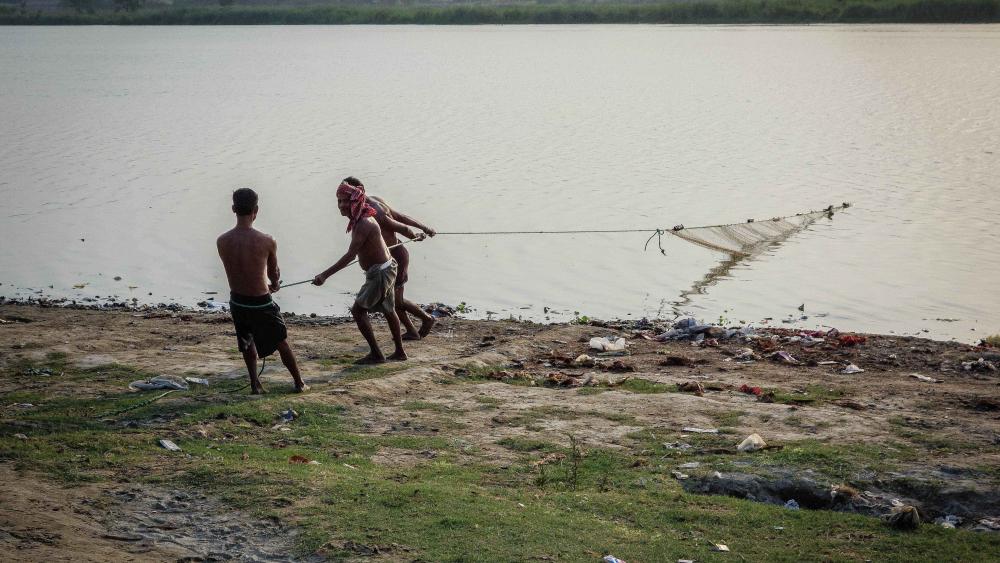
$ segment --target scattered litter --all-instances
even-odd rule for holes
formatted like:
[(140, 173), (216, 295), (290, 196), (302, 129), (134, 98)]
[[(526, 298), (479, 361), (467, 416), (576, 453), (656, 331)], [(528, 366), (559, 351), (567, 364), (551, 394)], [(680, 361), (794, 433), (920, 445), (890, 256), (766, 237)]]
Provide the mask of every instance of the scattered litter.
[(943, 527), (953, 529), (957, 526), (961, 524), (963, 518), (953, 515), (947, 515), (943, 517), (939, 517), (934, 520), (934, 523), (942, 526)]
[(672, 355), (659, 362), (659, 365), (666, 367), (681, 366), (685, 367), (694, 365), (696, 363), (692, 359), (682, 356), (674, 356)]
[(754, 433), (745, 438), (737, 447), (738, 452), (750, 452), (762, 449), (766, 446), (766, 443), (759, 434)]
[(908, 375), (913, 378), (917, 379), (921, 381), (933, 383), (941, 383), (942, 380), (937, 379), (916, 373), (912, 373)]
[(865, 370), (852, 363), (847, 363), (847, 365), (842, 369), (840, 373), (845, 374), (850, 374), (863, 373)]
[(962, 362), (962, 370), (969, 371), (997, 372), (997, 368), (995, 364), (981, 357), (975, 361), (970, 361)]
[(288, 460), (289, 464), (309, 464), (312, 460), (300, 455), (291, 455)]
[(700, 467), (700, 462), (694, 461), (696, 462), (690, 462), (682, 464), (677, 468), (681, 469), (695, 469), (699, 467)]
[(712, 544), (711, 549), (712, 551), (721, 552), (729, 552), (730, 550), (727, 545), (723, 544)]
[(787, 352), (782, 350), (780, 350), (772, 353), (769, 357), (770, 359), (784, 363), (790, 365), (798, 365), (800, 362), (797, 360)]
[(179, 452), (183, 450), (172, 441), (166, 439), (160, 439), (159, 444), (164, 448), (172, 452)]
[(290, 408), (280, 414), (280, 418), (286, 422), (290, 422), (300, 417), (298, 412)]
[(738, 362), (748, 363), (760, 360), (762, 358), (749, 348), (743, 348), (736, 353), (731, 359)]
[(689, 444), (681, 442), (674, 442), (670, 443), (664, 443), (663, 447), (670, 450), (687, 450), (693, 447)]
[(85, 288), (88, 284), (89, 283), (79, 283), (73, 285), (73, 288), (77, 289), (81, 289)]
[(618, 338), (613, 342), (605, 337), (596, 337), (589, 340), (589, 347), (596, 350), (608, 352), (611, 351), (625, 351), (627, 343), (624, 338)]
[(607, 371), (620, 373), (623, 372), (633, 372), (637, 370), (634, 365), (624, 362), (620, 360), (614, 360), (612, 363), (606, 366), (601, 367)]
[(979, 520), (977, 525), (971, 529), (974, 531), (1000, 531), (1000, 517), (995, 517), (991, 518), (984, 518)]
[(783, 531), (785, 528), (782, 526), (774, 526), (773, 529), (777, 531)]
[(842, 346), (848, 347), (866, 343), (866, 337), (858, 335), (846, 334), (844, 335), (839, 335), (837, 338), (838, 343)]
[(674, 470), (670, 472), (676, 479), (681, 480), (685, 480), (689, 478), (690, 477), (686, 474), (682, 472), (675, 470)]
[(28, 438), (28, 436), (22, 433), (16, 433), (15, 435), (14, 433), (14, 438), (20, 439), (23, 440), (27, 440)]
[(581, 354), (571, 362), (574, 367), (594, 367), (595, 363), (594, 359), (590, 356), (586, 354)]
[(717, 471), (715, 471), (710, 475), (715, 479), (722, 479), (723, 476), (721, 472)]
[(164, 376), (160, 375), (149, 379), (134, 381), (127, 386), (134, 390), (152, 390), (161, 389), (184, 390), (188, 389), (188, 384), (182, 379), (169, 376)]
[(208, 386), (210, 384), (208, 380), (204, 378), (190, 377), (186, 377), (183, 379), (187, 382), (195, 384)]
[(602, 558), (603, 563), (627, 563), (623, 560), (619, 559), (616, 557), (612, 555), (607, 555)]
[(816, 365), (823, 366), (832, 365), (836, 365), (840, 362), (832, 361), (821, 361)]
[(357, 470), (357, 467), (350, 465), (346, 463), (342, 463), (343, 466), (353, 470)]
[(757, 396), (761, 396), (763, 392), (762, 388), (758, 386), (753, 386), (753, 387), (746, 385), (748, 384), (743, 384), (739, 389), (742, 393), (751, 394)]
[(46, 377), (57, 375), (49, 368), (35, 368), (31, 367), (24, 370), (23, 374), (28, 375)]
[(25, 409), (34, 408), (35, 405), (34, 405), (30, 403), (16, 403), (9, 405), (13, 408), (18, 408)]
[(793, 499), (790, 499), (784, 504), (784, 508), (791, 510), (799, 510), (800, 506), (797, 502), (797, 501)]
[(695, 561), (694, 560), (686, 559), (680, 559), (676, 561), (678, 562), (676, 563), (695, 563)]
[(694, 427), (686, 427), (681, 430), (684, 432), (694, 433), (713, 434), (718, 434), (718, 429), (706, 429)]

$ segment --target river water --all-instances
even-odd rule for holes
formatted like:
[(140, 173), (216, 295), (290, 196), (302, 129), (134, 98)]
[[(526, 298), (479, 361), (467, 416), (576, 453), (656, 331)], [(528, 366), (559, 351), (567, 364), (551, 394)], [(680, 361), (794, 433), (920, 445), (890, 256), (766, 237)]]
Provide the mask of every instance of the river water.
[[(409, 297), (419, 301), (465, 302), (473, 315), (568, 320), (580, 316), (672, 318), (679, 311), (710, 321), (756, 321), (971, 340), (1000, 331), (1000, 26), (0, 27), (0, 296), (136, 297), (141, 302), (177, 301), (188, 306), (215, 292), (225, 298), (225, 279), (214, 246), (215, 237), (232, 225), (231, 190), (250, 185), (262, 195), (258, 227), (276, 237), (286, 282), (310, 278), (344, 253), (345, 221), (336, 211), (334, 188), (346, 174), (363, 179), (371, 192), (441, 231), (632, 229), (742, 222), (850, 202), (854, 204), (831, 221), (824, 220), (760, 256), (734, 265), (693, 294), (682, 297), (726, 257), (673, 237), (664, 238), (665, 255), (643, 250), (648, 234), (444, 236), (413, 245)], [(343, 314), (363, 279), (357, 269), (337, 274), (322, 289), (304, 285), (278, 293), (286, 312)]]

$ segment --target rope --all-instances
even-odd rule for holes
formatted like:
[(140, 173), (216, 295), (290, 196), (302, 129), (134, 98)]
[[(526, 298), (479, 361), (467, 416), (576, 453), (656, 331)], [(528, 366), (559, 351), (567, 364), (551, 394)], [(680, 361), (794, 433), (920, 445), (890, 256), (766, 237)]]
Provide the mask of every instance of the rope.
[[(312, 282), (314, 278), (309, 279), (300, 281), (288, 284), (279, 285), (279, 289), (283, 289), (285, 288)], [(395, 248), (415, 241), (418, 239), (411, 239), (406, 241), (405, 241), (389, 246), (388, 249)], [(358, 262), (358, 258), (344, 266), (345, 268), (354, 264)]]

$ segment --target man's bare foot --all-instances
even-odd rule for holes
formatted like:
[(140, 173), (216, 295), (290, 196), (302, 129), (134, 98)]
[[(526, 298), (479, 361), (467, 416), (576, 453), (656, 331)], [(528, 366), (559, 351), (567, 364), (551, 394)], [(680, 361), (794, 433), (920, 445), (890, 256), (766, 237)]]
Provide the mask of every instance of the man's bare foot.
[(422, 337), (420, 333), (414, 332), (406, 332), (401, 336), (402, 340), (407, 341), (411, 341), (420, 340)]
[(432, 317), (422, 322), (419, 331), (419, 336), (422, 338), (427, 336), (430, 332), (433, 327), (436, 323), (436, 320)]
[(386, 361), (385, 357), (381, 354), (375, 355), (377, 354), (370, 353), (364, 357), (355, 361), (354, 364), (359, 365), (367, 365), (385, 363)]
[(408, 358), (404, 351), (398, 350), (388, 357), (388, 360), (393, 361), (406, 361)]
[(311, 389), (309, 385), (302, 383), (304, 384), (294, 386), (294, 391), (297, 393), (303, 393), (310, 390)]

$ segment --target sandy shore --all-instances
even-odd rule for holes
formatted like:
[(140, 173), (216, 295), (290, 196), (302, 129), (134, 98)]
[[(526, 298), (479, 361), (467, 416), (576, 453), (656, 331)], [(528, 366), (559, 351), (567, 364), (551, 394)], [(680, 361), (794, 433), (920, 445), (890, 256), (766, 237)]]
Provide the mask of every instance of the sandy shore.
[[(585, 449), (617, 452), (643, 460), (643, 433), (704, 454), (704, 461), (681, 471), (666, 466), (665, 475), (689, 492), (707, 492), (781, 503), (796, 486), (801, 505), (880, 516), (896, 501), (917, 505), (928, 521), (951, 515), (961, 517), (960, 527), (973, 528), (1000, 515), (1000, 374), (988, 368), (1000, 359), (997, 349), (915, 338), (874, 335), (829, 335), (815, 343), (778, 329), (757, 332), (753, 338), (662, 342), (646, 339), (670, 327), (597, 322), (593, 325), (555, 325), (442, 318), (429, 338), (407, 345), (410, 360), (361, 373), (349, 363), (367, 351), (353, 325), (341, 319), (289, 317), (290, 340), (312, 392), (287, 399), (297, 409), (313, 405), (342, 407), (351, 413), (361, 435), (445, 437), (465, 448), (457, 454), (495, 465), (515, 464), (524, 452), (509, 445), (528, 441), (565, 442), (570, 435)], [(127, 392), (120, 377), (66, 377), (34, 367), (57, 357), (68, 372), (110, 365), (128, 366), (139, 374), (205, 377), (216, 387), (246, 380), (228, 314), (154, 309), (105, 311), (0, 304), (0, 421), (7, 436), (15, 432), (30, 442), (38, 429), (23, 419), (27, 393), (47, 401), (118, 396)], [(28, 470), (16, 451), (0, 449), (5, 501), (0, 508), (0, 546), (16, 550), (21, 560), (59, 559), (82, 545), (98, 559), (159, 559), (204, 555), (227, 544), (207, 546), (190, 539), (169, 544), (133, 526), (122, 531), (123, 516), (92, 519), (81, 499), (120, 498), (128, 483), (141, 478), (128, 470), (106, 471), (85, 489), (48, 484), (44, 473)], [(435, 454), (384, 446), (369, 458), (376, 466), (413, 467)], [(734, 462), (735, 446), (754, 432), (769, 444), (767, 463)], [(629, 344), (625, 356), (602, 356), (587, 346), (592, 337), (624, 337)], [(292, 383), (277, 358), (262, 373), (265, 387), (282, 394)], [(839, 505), (829, 500), (829, 487), (848, 483), (867, 497)], [(788, 452), (796, 447), (807, 452), (849, 452), (851, 460), (840, 467), (825, 454), (797, 459)], [(44, 498), (63, 507), (26, 517), (41, 489)], [(180, 391), (156, 403), (181, 407), (190, 399)], [(749, 348), (759, 359), (744, 363), (734, 358)], [(208, 503), (203, 518), (222, 513), (217, 504)], [(376, 325), (380, 342), (390, 342), (384, 325)], [(168, 522), (183, 537), (187, 523)], [(703, 435), (683, 429), (691, 427), (719, 431)], [(265, 545), (248, 532), (246, 546)], [(137, 534), (135, 541), (117, 540), (115, 534)], [(148, 471), (170, 473), (160, 464), (152, 464)], [(848, 363), (865, 371), (843, 374)], [(786, 352), (796, 363), (782, 361), (778, 351)], [(168, 434), (169, 421), (160, 421), (161, 434)], [(597, 364), (578, 357), (587, 353)]]

